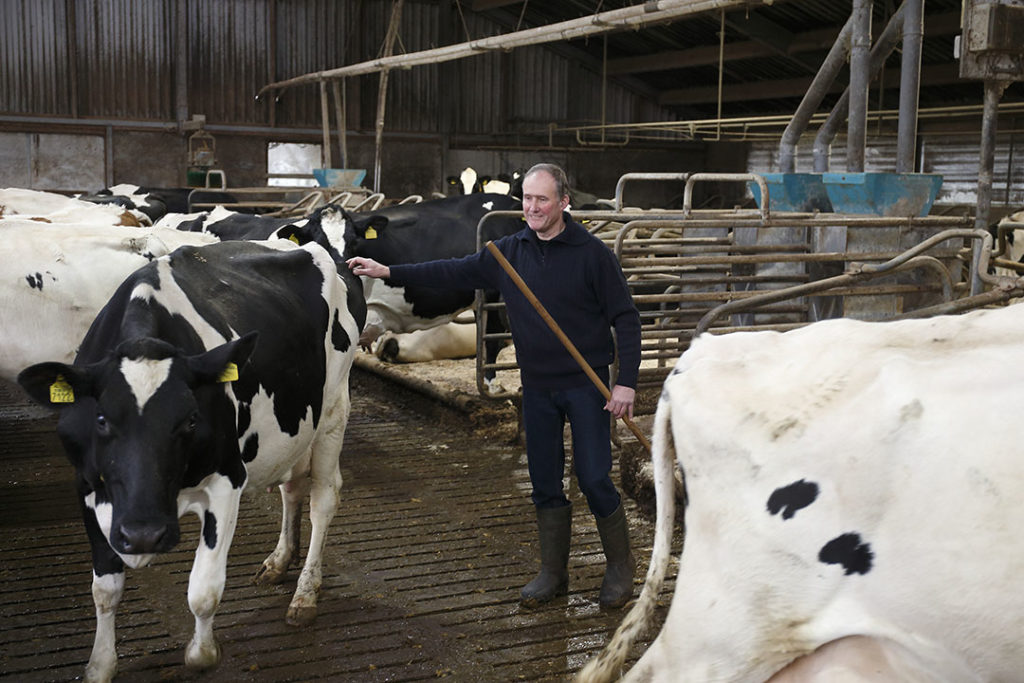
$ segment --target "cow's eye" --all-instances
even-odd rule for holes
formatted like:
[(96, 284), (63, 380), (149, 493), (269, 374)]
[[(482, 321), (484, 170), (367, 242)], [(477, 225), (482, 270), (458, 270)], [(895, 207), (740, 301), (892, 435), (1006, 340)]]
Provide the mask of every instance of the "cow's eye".
[(188, 434), (194, 434), (196, 430), (198, 425), (199, 419), (198, 413), (193, 412), (184, 423), (182, 427), (183, 431)]
[(104, 436), (108, 435), (110, 431), (110, 427), (107, 419), (104, 414), (100, 413), (96, 417), (96, 427), (99, 434)]

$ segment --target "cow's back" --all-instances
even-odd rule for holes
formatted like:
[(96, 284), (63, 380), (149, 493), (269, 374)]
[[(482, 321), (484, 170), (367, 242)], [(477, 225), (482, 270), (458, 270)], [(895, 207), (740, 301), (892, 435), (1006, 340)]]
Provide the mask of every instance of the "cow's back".
[[(521, 211), (521, 202), (505, 195), (479, 193), (428, 201), (416, 204), (396, 205), (365, 214), (353, 215), (356, 222), (363, 222), (375, 217), (387, 219), (386, 238), (358, 239), (355, 250), (358, 255), (372, 258), (388, 265), (398, 263), (416, 263), (445, 258), (461, 257), (477, 251), (477, 227), (482, 218), (492, 211)], [(482, 236), (483, 242), (516, 232), (525, 226), (519, 217), (496, 217), (485, 222)]]

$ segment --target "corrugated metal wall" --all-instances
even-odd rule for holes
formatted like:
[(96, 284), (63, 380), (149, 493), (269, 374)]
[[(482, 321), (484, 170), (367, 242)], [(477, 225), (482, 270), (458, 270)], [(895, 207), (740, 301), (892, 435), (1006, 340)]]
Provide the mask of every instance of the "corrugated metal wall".
[[(211, 124), (317, 128), (320, 120), (319, 87), (306, 86), (284, 91), (278, 102), (254, 100), (255, 93), (268, 82), (375, 58), (380, 52), (392, 8), (391, 0), (4, 0), (0, 5), (0, 113), (114, 121), (174, 122), (181, 116), (204, 113)], [(541, 46), (477, 56), (452, 63), (391, 72), (386, 125), (388, 131), (485, 135), (546, 129), (549, 123), (569, 124), (601, 121), (601, 75)], [(504, 32), (499, 26), (436, 1), (406, 0), (396, 53), (411, 52)], [(642, 111), (646, 117), (670, 115), (657, 105), (613, 82), (606, 88), (606, 121), (630, 122)], [(355, 78), (348, 84), (350, 128), (373, 129), (377, 97), (378, 75)]]
[(68, 41), (65, 34), (68, 26), (64, 2), (31, 0), (8, 0), (0, 4), (0, 86), (0, 110), (15, 113), (34, 113), (64, 115), (72, 115), (69, 61), (67, 49)]

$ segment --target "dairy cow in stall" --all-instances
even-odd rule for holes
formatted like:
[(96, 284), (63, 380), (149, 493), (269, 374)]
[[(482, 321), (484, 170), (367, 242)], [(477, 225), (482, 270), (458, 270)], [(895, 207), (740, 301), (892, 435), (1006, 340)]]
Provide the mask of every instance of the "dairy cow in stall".
[(341, 481), (339, 457), (350, 408), (348, 381), (361, 320), (347, 303), (361, 284), (317, 244), (275, 240), (267, 242), (223, 241), (203, 247), (183, 247), (135, 271), (120, 286), (93, 323), (74, 362), (44, 362), (22, 370), (17, 381), (37, 402), (60, 410), (57, 432), (76, 473), (76, 485), (92, 552), (97, 629), (85, 679), (107, 681), (117, 672), (115, 613), (124, 590), (125, 567), (142, 568), (181, 541), (178, 519), (188, 511), (198, 516), (202, 527), (188, 586), (188, 603), (195, 617), (195, 632), (185, 652), (186, 665), (201, 670), (217, 665), (221, 652), (213, 632), (213, 620), (225, 586), (227, 560), (243, 490), (280, 484), (283, 512), (280, 540), (256, 574), (258, 583), (280, 582), (291, 563), (298, 559), (302, 502), (309, 494), (312, 528), (308, 550), (287, 615), (289, 623), (306, 624), (314, 618), (321, 581), (321, 557), (328, 528), (338, 504)]
[(793, 331), (701, 335), (679, 360), (664, 387), (654, 423), (654, 462), (658, 514), (652, 562), (641, 596), (603, 653), (583, 669), (577, 680), (591, 682), (618, 679), (632, 641), (650, 624), (669, 560), (673, 515), (673, 455), (683, 470), (687, 495), (684, 542), (670, 610), (657, 638), (623, 680), (630, 681), (830, 682), (835, 681), (1007, 681), (1019, 679), (1024, 660), (1020, 645), (1024, 595), (1024, 547), (1017, 532), (1024, 523), (1024, 465), (1017, 455), (1022, 430), (1005, 415), (1024, 376), (1024, 365), (1015, 362), (1024, 336), (1024, 305), (961, 315), (883, 323), (835, 319)]

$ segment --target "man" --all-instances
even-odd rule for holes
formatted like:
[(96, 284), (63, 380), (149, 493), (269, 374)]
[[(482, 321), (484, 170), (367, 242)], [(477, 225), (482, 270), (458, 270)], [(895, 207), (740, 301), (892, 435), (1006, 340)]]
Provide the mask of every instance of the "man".
[(500, 290), (505, 301), (522, 382), (522, 401), (528, 463), (538, 521), (542, 571), (521, 590), (521, 604), (535, 607), (567, 593), (572, 507), (562, 488), (565, 460), (563, 429), (566, 419), (570, 422), (576, 479), (596, 520), (607, 562), (598, 602), (604, 607), (621, 607), (632, 597), (635, 563), (630, 548), (627, 524), (619, 493), (611, 479), (610, 414), (632, 416), (640, 354), (640, 321), (615, 254), (568, 215), (568, 184), (563, 170), (552, 164), (536, 164), (523, 179), (523, 210), (528, 227), (495, 243), (606, 385), (615, 350), (610, 328), (615, 328), (619, 357), (619, 374), (607, 401), (487, 249), (466, 257), (388, 267), (360, 256), (347, 261), (354, 274), (389, 279), (398, 284), (459, 288), (492, 288)]

